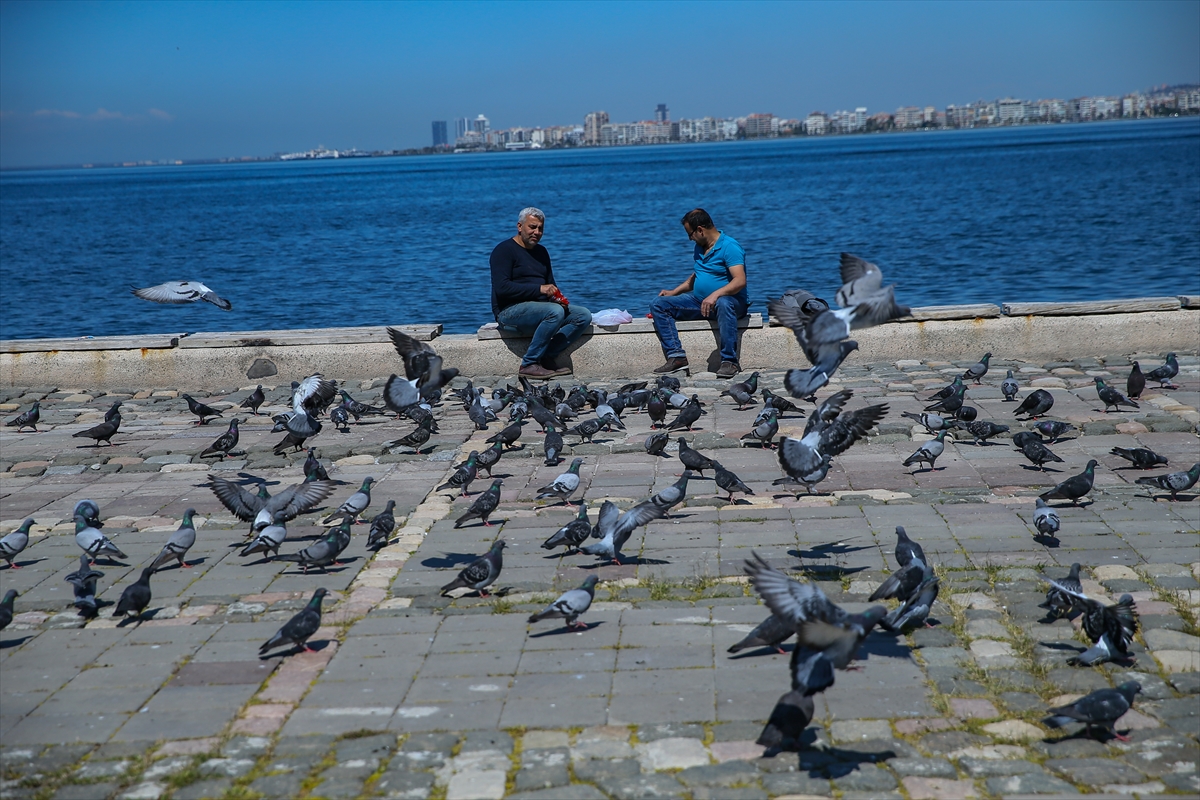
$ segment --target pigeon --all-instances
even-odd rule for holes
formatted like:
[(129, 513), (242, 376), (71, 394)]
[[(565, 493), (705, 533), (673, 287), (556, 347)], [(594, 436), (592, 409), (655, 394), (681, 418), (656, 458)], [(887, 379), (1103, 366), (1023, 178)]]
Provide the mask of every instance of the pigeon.
[(799, 749), (801, 735), (810, 722), (814, 714), (814, 701), (812, 696), (799, 689), (794, 689), (780, 697), (770, 715), (766, 725), (756, 741), (757, 744), (772, 750)]
[(652, 421), (651, 430), (658, 428), (665, 419), (667, 409), (667, 405), (658, 391), (653, 391), (647, 405), (647, 413)]
[(735, 653), (753, 647), (771, 647), (781, 654), (785, 652), (780, 645), (795, 633), (794, 628), (789, 624), (772, 613), (741, 640), (728, 648), (726, 652)]
[(957, 421), (932, 412), (925, 412), (918, 414), (910, 412), (901, 412), (901, 416), (912, 419), (920, 424), (931, 434), (935, 434), (943, 430), (949, 430), (955, 427)]
[(1049, 619), (1054, 620), (1064, 617), (1071, 613), (1074, 608), (1074, 601), (1071, 595), (1055, 587), (1061, 586), (1075, 594), (1082, 595), (1083, 591), (1080, 579), (1080, 573), (1081, 565), (1077, 562), (1072, 564), (1068, 575), (1053, 582), (1050, 589), (1046, 593), (1046, 600), (1038, 607), (1047, 609)]
[(341, 407), (354, 416), (357, 422), (362, 416), (377, 415), (384, 415), (387, 413), (384, 409), (368, 405), (354, 399), (350, 394), (343, 389), (339, 391), (342, 401)]
[(265, 396), (262, 390), (262, 386), (260, 383), (250, 395), (245, 398), (239, 406), (239, 408), (249, 408), (253, 416), (258, 416), (258, 410), (265, 401)]
[(753, 396), (757, 390), (758, 372), (753, 372), (749, 379), (743, 382), (736, 382), (723, 391), (719, 396), (728, 396), (736, 402), (737, 406), (737, 410), (743, 410), (745, 406), (752, 404), (755, 401)]
[(830, 379), (847, 357), (859, 347), (858, 342), (853, 340), (845, 340), (824, 348), (822, 358), (808, 370), (789, 369), (784, 378), (784, 386), (793, 397), (806, 398), (814, 396), (816, 391), (828, 384)]
[(1045, 444), (1046, 440), (1036, 431), (1020, 431), (1012, 436), (1011, 442), (1017, 449), (1021, 449), (1029, 442), (1037, 442)]
[(601, 540), (598, 544), (583, 546), (579, 548), (582, 553), (608, 559), (614, 564), (621, 565), (621, 549), (636, 528), (667, 515), (670, 506), (654, 502), (652, 497), (623, 513), (610, 501), (605, 501), (601, 506), (596, 527), (592, 535)]
[(259, 648), (259, 653), (264, 654), (273, 649), (287, 645), (294, 645), (306, 651), (314, 650), (307, 643), (308, 639), (314, 635), (320, 627), (322, 601), (328, 593), (325, 588), (317, 588), (306, 607), (295, 615), (275, 634)]
[(111, 438), (119, 429), (122, 420), (121, 413), (117, 412), (110, 417), (107, 415), (104, 422), (89, 429), (71, 434), (75, 438), (92, 438), (96, 443), (97, 448), (102, 441), (112, 447)]
[(40, 432), (36, 428), (37, 423), (40, 419), (40, 401), (35, 400), (31, 408), (19, 415), (15, 418), (5, 423), (9, 427), (16, 427), (18, 433), (25, 427), (32, 427), (34, 433)]
[(1061, 522), (1055, 510), (1049, 506), (1041, 497), (1035, 499), (1035, 508), (1033, 517), (1034, 527), (1042, 536), (1055, 537), (1060, 529)]
[(478, 452), (473, 450), (469, 454), (466, 462), (455, 470), (447, 481), (437, 487), (436, 491), (442, 491), (448, 488), (460, 490), (460, 496), (467, 496), (467, 490), (477, 475), (477, 466)]
[(519, 420), (511, 424), (492, 436), (487, 438), (484, 442), (491, 443), (502, 442), (504, 446), (512, 448), (521, 436), (524, 420)]
[(716, 462), (704, 455), (698, 450), (691, 448), (683, 437), (678, 437), (678, 457), (686, 470), (694, 471), (702, 477), (705, 469), (714, 469)]
[(765, 406), (776, 410), (780, 419), (786, 413), (793, 412), (803, 416), (805, 412), (785, 397), (773, 394), (768, 388), (764, 387), (761, 392), (765, 402)]
[(972, 422), (976, 420), (978, 416), (978, 410), (972, 406), (964, 405), (954, 414), (955, 420), (963, 422)]
[(532, 615), (527, 619), (530, 624), (546, 619), (565, 619), (568, 629), (587, 629), (587, 624), (578, 622), (578, 618), (588, 610), (594, 598), (595, 587), (598, 580), (598, 576), (592, 575), (587, 577), (582, 585), (578, 588), (570, 590), (564, 593), (543, 610)]
[(984, 354), (980, 361), (967, 369), (961, 377), (965, 380), (973, 380), (977, 386), (981, 383), (981, 379), (985, 376), (989, 368), (989, 360), (993, 353), (989, 352)]
[[(491, 469), (499, 462), (504, 450), (503, 442), (497, 441), (489, 448), (484, 450), (478, 454), (476, 461), (476, 467), (477, 471), (486, 471), (490, 479), (491, 475)], [(455, 465), (455, 470), (465, 465), (465, 461)]]
[(1131, 401), (1114, 388), (1106, 385), (1102, 378), (1098, 376), (1094, 378), (1096, 388), (1099, 398), (1104, 404), (1104, 412), (1108, 413), (1110, 407), (1118, 409), (1123, 405), (1135, 408), (1141, 408), (1136, 402)]
[(590, 537), (592, 530), (592, 526), (588, 520), (586, 503), (580, 501), (577, 517), (567, 524), (559, 529), (540, 546), (544, 549), (551, 550), (560, 545), (565, 545), (573, 551), (577, 551), (580, 545)]
[(225, 311), (232, 310), (232, 304), (219, 296), (211, 289), (199, 281), (169, 281), (159, 285), (143, 288), (131, 287), (131, 293), (141, 299), (161, 304), (185, 304), (203, 301), (210, 303)]
[(645, 449), (648, 454), (656, 456), (661, 456), (665, 455), (663, 451), (670, 440), (670, 435), (665, 432), (657, 432), (651, 434), (645, 441)]
[(103, 556), (113, 556), (124, 559), (128, 557), (97, 529), (90, 526), (82, 516), (75, 514), (74, 519), (76, 527), (75, 542), (89, 557), (92, 562)]
[(317, 481), (328, 481), (329, 477), (325, 468), (315, 455), (315, 448), (309, 448), (307, 452), (307, 457), (303, 467), (306, 483), (311, 483)]
[(674, 392), (680, 391), (681, 387), (680, 381), (675, 376), (663, 375), (656, 378), (656, 384), (659, 389), (667, 389)]
[(300, 565), (305, 575), (309, 567), (319, 568), (324, 572), (325, 568), (335, 563), (338, 555), (344, 548), (342, 531), (348, 528), (348, 519), (341, 524), (330, 529), (328, 534), (322, 539), (295, 553), (276, 555), (276, 560), (296, 563)]
[(561, 425), (565, 428), (569, 422), (577, 418), (578, 414), (566, 403), (557, 403), (554, 410), (554, 414)]
[(142, 614), (151, 601), (150, 578), (155, 569), (151, 566), (143, 569), (138, 580), (124, 589), (113, 613), (113, 617), (127, 617), (131, 615), (140, 620)]
[(1066, 433), (1076, 428), (1072, 424), (1064, 422), (1052, 420), (1044, 420), (1035, 424), (1032, 428), (1048, 437), (1048, 443), (1055, 443)]
[(1094, 471), (1099, 462), (1093, 459), (1088, 462), (1083, 473), (1071, 477), (1060, 483), (1053, 488), (1041, 494), (1040, 498), (1047, 501), (1055, 499), (1070, 500), (1072, 505), (1078, 505), (1079, 500), (1091, 491), (1094, 481)]
[(410, 380), (418, 379), (429, 371), (431, 355), (436, 357), (436, 353), (431, 346), (393, 327), (388, 327), (387, 332), (392, 341), (394, 347), (404, 362), (406, 378)]
[(715, 471), (715, 483), (721, 489), (729, 493), (728, 502), (733, 503), (733, 496), (734, 492), (738, 492), (748, 495), (754, 495), (754, 492), (740, 480), (736, 474), (726, 469), (719, 462), (713, 462), (713, 468)]
[(907, 467), (920, 463), (928, 463), (931, 471), (936, 469), (935, 464), (936, 460), (944, 451), (944, 441), (947, 431), (940, 431), (936, 438), (925, 442), (908, 458), (902, 464)]
[(382, 446), (385, 451), (390, 452), (397, 448), (405, 447), (412, 448), (415, 452), (419, 452), (421, 446), (425, 444), (430, 439), (434, 422), (431, 416), (418, 424), (417, 428), (404, 436), (397, 439), (385, 442)]
[(566, 472), (559, 475), (554, 481), (538, 490), (535, 500), (539, 500), (556, 498), (569, 505), (569, 498), (578, 488), (580, 484), (579, 472), (583, 459), (578, 457), (573, 459), (571, 464)]
[(923, 559), (913, 557), (908, 564), (902, 566), (889, 576), (868, 598), (868, 602), (874, 602), (885, 599), (896, 599), (903, 602), (912, 596), (925, 581), (933, 576), (933, 572)]
[(536, 398), (530, 397), (528, 403), (528, 409), (529, 413), (538, 424), (540, 432), (547, 432), (547, 425), (560, 425), (559, 420), (552, 409), (546, 407)]
[[(391, 411), (398, 414), (405, 413), (407, 409), (420, 404), (423, 399), (428, 400), (439, 395), (441, 388), (458, 375), (457, 369), (442, 369), (442, 357), (431, 352), (424, 355), (425, 372), (414, 378), (403, 378), (394, 374), (390, 376), (385, 385), (383, 394), (384, 404)], [(480, 416), (485, 429), (488, 413), (484, 409)], [(479, 422), (473, 414), (472, 418), (479, 426)], [(493, 411), (490, 416), (495, 418)]]
[(666, 430), (677, 430), (681, 428), (685, 428), (690, 432), (693, 426), (703, 414), (703, 410), (698, 401), (698, 397), (693, 395), (692, 399), (682, 406), (677, 417), (666, 426)]
[(1094, 646), (1081, 654), (1068, 660), (1068, 664), (1089, 666), (1114, 660), (1129, 658), (1129, 646), (1138, 627), (1133, 598), (1128, 594), (1123, 594), (1115, 605), (1107, 606), (1057, 581), (1047, 580), (1051, 587), (1071, 600), (1073, 607), (1082, 612), (1082, 629)]
[(757, 424), (751, 431), (741, 437), (741, 441), (757, 440), (769, 449), (774, 449), (773, 439), (779, 431), (777, 412), (773, 407), (767, 407), (764, 411), (765, 419)]
[(256, 494), (252, 494), (235, 482), (213, 477), (208, 485), (218, 499), (227, 509), (241, 520), (251, 522), (260, 514), (269, 523), (272, 513), (281, 512), (285, 521), (290, 520), (314, 508), (326, 499), (336, 486), (333, 480), (315, 480), (293, 485), (274, 496), (268, 494), (264, 484), (260, 483)]
[(14, 614), (14, 603), (15, 599), (18, 595), (18, 591), (10, 589), (6, 593), (2, 601), (0, 601), (0, 630), (4, 630), (12, 621)]
[(1058, 456), (1047, 448), (1040, 439), (1026, 440), (1021, 447), (1021, 451), (1025, 457), (1042, 471), (1045, 471), (1045, 464), (1049, 462), (1056, 462), (1063, 463), (1063, 459)]
[(493, 584), (500, 574), (503, 564), (502, 552), (506, 545), (503, 540), (497, 540), (492, 545), (488, 552), (475, 560), (460, 572), (455, 579), (441, 588), (440, 592), (443, 597), (456, 588), (467, 588), (477, 591), (481, 597), (488, 597), (487, 587)]
[(1158, 381), (1160, 385), (1159, 388), (1178, 388), (1170, 381), (1179, 373), (1179, 367), (1175, 352), (1167, 353), (1164, 365), (1160, 366), (1149, 372), (1145, 373), (1145, 379)]
[(230, 422), (228, 430), (214, 441), (213, 444), (200, 453), (201, 458), (213, 455), (217, 455), (223, 460), (237, 444), (239, 439), (239, 433), (238, 429), (239, 421), (237, 418), (232, 418)]
[(925, 408), (924, 411), (947, 412), (952, 415), (956, 415), (964, 405), (964, 401), (966, 386), (960, 386), (956, 391), (949, 396), (938, 400)]
[(1029, 419), (1035, 419), (1043, 415), (1053, 407), (1054, 399), (1051, 393), (1043, 389), (1037, 389), (1029, 394), (1014, 411), (1014, 416), (1019, 416), (1026, 413)]
[[(595, 406), (595, 411), (598, 419), (609, 421), (613, 425), (621, 429), (625, 429), (625, 426), (620, 422), (617, 408), (610, 403), (607, 393), (602, 389), (597, 390), (597, 402)], [(618, 402), (615, 398), (612, 402)], [(608, 420), (609, 416), (613, 419)]]
[(89, 499), (82, 499), (76, 503), (73, 509), (72, 516), (82, 516), (89, 526), (99, 529), (103, 527), (103, 524), (99, 517), (100, 511), (98, 504), (94, 501)]
[(349, 411), (343, 406), (339, 406), (332, 409), (329, 416), (331, 424), (339, 431), (345, 433), (349, 433)]
[(385, 509), (375, 516), (371, 521), (370, 530), (367, 543), (367, 548), (377, 550), (387, 545), (396, 525), (394, 514), (394, 509), (396, 504), (394, 500), (388, 500)]
[(925, 564), (929, 563), (921, 545), (910, 538), (903, 526), (896, 526), (895, 531), (897, 540), (894, 551), (895, 558), (900, 567), (906, 567), (916, 559)]
[(14, 531), (0, 538), (0, 557), (6, 561), (10, 569), (20, 569), (14, 560), (27, 546), (29, 541), (29, 531), (34, 522), (32, 518), (26, 520)]
[(185, 556), (196, 540), (196, 532), (193, 521), (193, 517), (197, 511), (193, 508), (187, 508), (184, 513), (180, 526), (170, 537), (168, 541), (154, 561), (150, 565), (151, 571), (157, 571), (162, 568), (174, 558), (182, 568), (189, 568), (193, 566), (185, 562)]
[(458, 528), (465, 522), (478, 518), (488, 527), (492, 526), (488, 519), (489, 515), (495, 511), (500, 502), (502, 479), (494, 479), (489, 489), (480, 494), (474, 501), (467, 511), (455, 521), (454, 527)]
[(1177, 494), (1182, 491), (1186, 491), (1192, 488), (1200, 477), (1200, 462), (1196, 462), (1188, 471), (1179, 471), (1156, 476), (1149, 476), (1138, 478), (1135, 482), (1142, 485), (1152, 486), (1170, 492), (1171, 501), (1177, 500)]
[(1013, 375), (1013, 370), (1009, 369), (1005, 377), (1000, 384), (1001, 391), (1004, 396), (1004, 402), (1014, 402), (1017, 394), (1020, 388), (1019, 384)]
[(1009, 426), (1005, 425), (999, 425), (988, 421), (982, 420), (964, 423), (961, 420), (956, 423), (956, 427), (967, 431), (973, 438), (975, 445), (985, 444), (988, 439), (1009, 431)]
[(562, 434), (557, 431), (554, 425), (550, 423), (546, 423), (543, 427), (545, 431), (545, 438), (543, 442), (544, 462), (545, 466), (556, 466), (560, 461), (560, 455), (563, 449), (564, 445)]
[(880, 621), (880, 626), (893, 632), (906, 633), (927, 624), (927, 619), (938, 596), (940, 579), (933, 575), (928, 575), (909, 597)]
[[(489, 410), (482, 405), (477, 397), (468, 410), (468, 417), (474, 423), (477, 430), (487, 430), (489, 418)], [(491, 413), (490, 418), (494, 420), (495, 414)]]
[(1118, 456), (1129, 461), (1138, 469), (1153, 469), (1160, 464), (1167, 465), (1168, 459), (1146, 448), (1134, 448), (1130, 449), (1117, 447), (1113, 447), (1110, 451), (1111, 454)]
[(362, 512), (370, 505), (371, 499), (370, 492), (372, 483), (376, 482), (373, 477), (367, 476), (363, 481), (359, 490), (354, 493), (323, 521), (323, 524), (330, 524), (335, 518), (349, 516), (357, 523)]
[(286, 539), (287, 533), (283, 513), (275, 512), (272, 516), (270, 522), (259, 530), (256, 536), (240, 553), (241, 558), (254, 554), (265, 554), (270, 553), (275, 556), (279, 556), (279, 548)]
[(1041, 721), (1048, 727), (1057, 728), (1074, 723), (1084, 723), (1085, 733), (1090, 736), (1095, 729), (1109, 733), (1121, 741), (1129, 741), (1129, 737), (1117, 733), (1114, 728), (1115, 723), (1132, 708), (1134, 699), (1143, 687), (1135, 681), (1128, 681), (1113, 689), (1107, 688), (1094, 691), (1070, 704), (1050, 709), (1051, 714)]
[(585, 420), (577, 425), (567, 430), (565, 434), (572, 434), (580, 436), (585, 441), (590, 443), (594, 435), (600, 431), (604, 424), (601, 420), (593, 418)]
[[(804, 484), (811, 495), (814, 486), (827, 476), (832, 456), (819, 451), (819, 444), (822, 428), (818, 425), (799, 439), (784, 436), (778, 448), (778, 462), (788, 477), (774, 481), (775, 485), (800, 482)], [(810, 419), (810, 423), (820, 418), (815, 413)]]
[(198, 417), (197, 425), (204, 425), (212, 418), (221, 416), (221, 412), (197, 401), (188, 394), (184, 393), (182, 396), (187, 402), (188, 406), (190, 412)]
[(1146, 386), (1146, 377), (1141, 370), (1138, 362), (1134, 361), (1132, 365), (1132, 369), (1128, 377), (1126, 386), (1127, 390), (1126, 395), (1131, 399), (1139, 399)]
[(80, 569), (65, 576), (65, 580), (73, 586), (73, 606), (78, 610), (78, 615), (87, 619), (93, 619), (99, 614), (99, 603), (96, 598), (96, 586), (98, 578), (103, 577), (103, 573), (91, 568), (88, 563), (88, 558), (86, 554), (80, 554)]
[(683, 501), (686, 497), (688, 481), (695, 476), (686, 469), (675, 483), (663, 489), (649, 498), (647, 502), (662, 506), (668, 511), (673, 507)]

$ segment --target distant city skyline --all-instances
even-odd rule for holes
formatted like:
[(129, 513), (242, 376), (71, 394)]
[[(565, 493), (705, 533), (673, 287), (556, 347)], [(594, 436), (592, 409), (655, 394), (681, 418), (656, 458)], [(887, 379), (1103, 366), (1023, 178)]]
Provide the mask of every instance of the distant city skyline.
[[(283, 3), (123, 3), (4, 0), (0, 4), (0, 167), (237, 157), (306, 150), (316, 145), (372, 151), (426, 147), (431, 141), (430, 120), (446, 121), (448, 141), (458, 138), (455, 121), (465, 119), (472, 130), (483, 110), (490, 129), (582, 123), (588, 113), (604, 108), (613, 120), (654, 120), (655, 106), (665, 100), (674, 119), (731, 118), (758, 111), (791, 120), (848, 106), (890, 110), (916, 101), (940, 109), (982, 98), (1064, 98), (1133, 92), (1158, 83), (1200, 83), (1200, 3), (1168, 0), (1084, 0), (1072, 3), (1008, 2), (692, 2), (683, 15), (679, 5), (641, 2)], [(529, 41), (533, 56), (512, 66), (511, 41)], [(731, 46), (707, 56), (713, 29)]]

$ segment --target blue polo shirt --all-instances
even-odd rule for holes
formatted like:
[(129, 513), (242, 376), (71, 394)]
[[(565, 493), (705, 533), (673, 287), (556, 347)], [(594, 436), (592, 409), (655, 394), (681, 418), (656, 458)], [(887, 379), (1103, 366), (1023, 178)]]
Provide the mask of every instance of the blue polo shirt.
[[(727, 285), (733, 279), (728, 267), (746, 264), (743, 248), (737, 241), (719, 231), (719, 237), (707, 254), (702, 250), (701, 245), (696, 244), (694, 249), (695, 275), (693, 294), (702, 301), (715, 291)], [(744, 288), (734, 296), (748, 304), (748, 289)]]

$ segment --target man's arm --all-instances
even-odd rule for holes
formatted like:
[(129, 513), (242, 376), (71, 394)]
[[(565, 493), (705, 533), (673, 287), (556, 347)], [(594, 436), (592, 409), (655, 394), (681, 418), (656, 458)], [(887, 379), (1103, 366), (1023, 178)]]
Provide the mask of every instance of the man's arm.
[(695, 275), (693, 272), (686, 281), (673, 289), (669, 290), (661, 290), (658, 296), (676, 296), (691, 292), (694, 285)]
[(723, 296), (735, 295), (746, 287), (745, 264), (728, 266), (731, 279), (725, 286), (713, 292), (701, 302), (701, 314), (706, 317), (711, 315), (719, 298)]
[(547, 291), (547, 287), (553, 288), (551, 284), (545, 285), (519, 283), (513, 282), (512, 277), (515, 261), (505, 247), (499, 246), (493, 250), (490, 259), (490, 266), (492, 285), (498, 300), (521, 302), (540, 300), (545, 295), (552, 294), (552, 291)]

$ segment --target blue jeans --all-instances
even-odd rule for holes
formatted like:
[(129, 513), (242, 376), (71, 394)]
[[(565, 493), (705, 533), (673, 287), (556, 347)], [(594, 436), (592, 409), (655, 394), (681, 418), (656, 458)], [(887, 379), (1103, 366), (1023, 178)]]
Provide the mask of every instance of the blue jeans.
[[(701, 315), (701, 299), (689, 292), (681, 295), (656, 297), (650, 304), (650, 310), (654, 320), (656, 331), (666, 358), (686, 357), (674, 321), (700, 320), (706, 318)], [(722, 360), (737, 363), (737, 320), (747, 314), (749, 304), (736, 297), (727, 295), (718, 298), (715, 310), (720, 339), (720, 355)]]
[(503, 309), (498, 313), (497, 321), (502, 329), (533, 337), (522, 361), (522, 366), (530, 366), (544, 359), (552, 359), (566, 350), (584, 333), (590, 328), (592, 313), (584, 307), (574, 304), (565, 309), (559, 303), (527, 301)]

